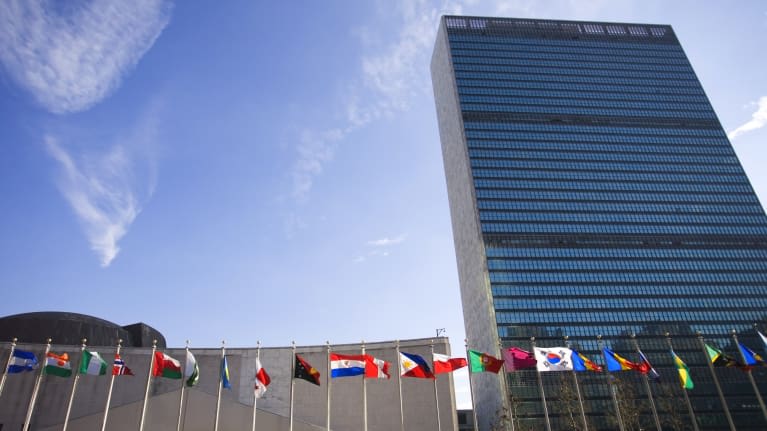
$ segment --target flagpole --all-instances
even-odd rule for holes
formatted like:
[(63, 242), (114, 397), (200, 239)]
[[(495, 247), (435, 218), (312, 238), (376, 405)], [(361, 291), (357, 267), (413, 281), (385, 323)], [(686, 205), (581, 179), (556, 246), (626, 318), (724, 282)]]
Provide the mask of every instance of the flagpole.
[[(684, 397), (688, 410), (693, 425), (694, 431), (699, 431), (699, 429), (696, 417), (686, 389), (682, 388), (683, 393)], [(673, 346), (671, 340), (670, 333), (666, 331), (667, 343), (673, 353)]]
[[(115, 379), (114, 368), (114, 362), (113, 360), (112, 371), (108, 393), (102, 424), (101, 431), (105, 431), (106, 427), (111, 400), (112, 392)], [(122, 339), (118, 339), (118, 341), (115, 356), (119, 355), (121, 347)]]
[[(472, 409), (472, 415), (474, 430), (477, 431), (479, 430), (477, 419), (477, 411), (476, 406), (474, 400), (474, 393), (472, 381), (471, 363), (469, 354), (468, 343), (468, 339), (465, 339), (465, 348), (467, 360), (469, 362), (468, 373), (470, 390), (470, 394)], [(505, 372), (505, 369), (502, 369), (502, 372)]]
[(152, 374), (153, 374), (153, 369), (156, 349), (157, 347), (157, 340), (155, 339), (152, 344), (152, 351), (147, 379), (145, 390), (145, 394), (142, 407), (140, 421), (139, 431), (143, 431), (144, 429), (145, 416), (147, 405)]
[[(186, 376), (182, 375), (181, 384), (181, 388), (179, 405), (177, 425), (177, 431), (182, 431), (182, 426), (183, 404), (185, 389), (185, 377)], [(186, 340), (185, 351), (186, 355), (184, 361), (184, 374), (186, 374), (186, 369), (187, 363), (186, 359), (189, 353), (189, 340)]]
[[(749, 380), (754, 390), (761, 409), (764, 416), (765, 420), (767, 420), (767, 408), (761, 395), (754, 379), (750, 367), (746, 371)], [(732, 329), (731, 333), (737, 349), (740, 353), (740, 355), (745, 365), (747, 366), (745, 356), (739, 344), (735, 329)]]
[(47, 361), (47, 356), (50, 350), (52, 339), (48, 337), (45, 352), (42, 358), (41, 364), (41, 369), (39, 373), (33, 390), (24, 424), (22, 430), (27, 431), (29, 430), (30, 424), (39, 390), (43, 377), (45, 373), (45, 364)]
[[(649, 384), (649, 378), (647, 373), (642, 373), (644, 386), (647, 393), (656, 427), (658, 431), (662, 431), (662, 427), (660, 421), (652, 393), (651, 388)], [(638, 343), (636, 339), (636, 334), (632, 332), (631, 338), (635, 348), (638, 354), (641, 352)], [(644, 363), (644, 360), (640, 354), (640, 358)], [(649, 362), (645, 365), (650, 366)]]
[[(617, 420), (620, 431), (625, 431), (625, 427), (623, 423), (619, 405), (616, 394), (616, 389), (613, 383), (612, 378), (612, 374), (607, 366), (605, 366), (605, 370), (611, 396), (615, 407), (616, 415)], [(601, 334), (597, 336), (598, 344), (600, 350), (604, 354), (604, 345), (602, 340), (602, 336)]]
[[(87, 339), (83, 338), (81, 341), (81, 355), (79, 363), (77, 368), (73, 367), (72, 368), (73, 373), (75, 373), (70, 397), (66, 413), (62, 431), (66, 431), (68, 426), (68, 422), (70, 417), (71, 411), (76, 390), (79, 379), (80, 378), (79, 367), (82, 363), (82, 359), (86, 345)], [(72, 365), (70, 361), (70, 366)]]
[(295, 341), (292, 341), (292, 353), (293, 353), (291, 365), (291, 376), (290, 399), (290, 408), (289, 431), (293, 431), (293, 419), (294, 407), (293, 403), (294, 399), (294, 393), (295, 373), (296, 351), (296, 346)]
[[(583, 422), (584, 427), (584, 431), (588, 431), (588, 424), (586, 416), (581, 392), (579, 382), (577, 377), (577, 373), (573, 367), (572, 373), (576, 391), (581, 413), (581, 417)], [(568, 349), (570, 349), (572, 355), (571, 344), (569, 340), (569, 336), (565, 335), (564, 340)]]
[[(545, 420), (546, 430), (551, 431), (551, 425), (545, 396), (544, 387), (542, 381), (542, 377), (540, 371), (537, 366), (537, 359), (536, 361), (536, 371), (539, 388), (541, 395), (543, 406)], [(534, 353), (536, 345), (535, 342), (535, 337), (530, 337), (530, 342)]]
[[(514, 416), (514, 412), (512, 408), (511, 400), (511, 396), (509, 394), (510, 389), (507, 380), (507, 372), (505, 366), (505, 359), (504, 364), (499, 372), (501, 380), (502, 390), (502, 394), (504, 398), (504, 405), (508, 411), (509, 419), (510, 417), (509, 424), (504, 428), (509, 429), (510, 426), (511, 431), (515, 431)], [(501, 358), (504, 358), (503, 353), (503, 348), (500, 338), (498, 341), (498, 347)], [(467, 358), (468, 360), (468, 353)]]
[[(256, 427), (257, 409), (257, 391), (256, 387), (259, 383), (258, 376), (258, 370), (257, 368), (256, 373), (254, 387), (254, 402), (252, 418), (252, 431), (255, 431)], [(260, 365), (260, 353), (261, 345), (260, 340), (257, 343), (257, 365)]]
[(398, 339), (395, 342), (396, 349), (396, 353), (398, 365), (398, 382), (399, 398), (400, 420), (401, 431), (404, 431), (404, 411), (403, 407), (402, 384), (401, 359), (400, 348), (400, 343)]
[(13, 338), (11, 343), (11, 347), (7, 363), (4, 372), (0, 381), (0, 397), (2, 394), (3, 390), (7, 376), (11, 361), (13, 357), (13, 354), (15, 350), (16, 344), (18, 340), (17, 338)]
[[(438, 431), (441, 431), (441, 424), (440, 415), (439, 402), (436, 373), (433, 381), (434, 385), (435, 403), (436, 407), (437, 423), (438, 427)], [(432, 360), (432, 371), (434, 371), (434, 340), (431, 340), (430, 345)]]
[(329, 341), (326, 341), (327, 353), (327, 373), (326, 378), (327, 384), (326, 393), (327, 397), (326, 406), (326, 431), (330, 431), (331, 404), (331, 380), (332, 382), (331, 373), (331, 362), (330, 358), (331, 348)]
[[(368, 430), (367, 405), (366, 382), (367, 381), (364, 374), (362, 379), (363, 383), (363, 430), (366, 431)], [(361, 353), (364, 358), (365, 355), (365, 342), (366, 341), (362, 340), (361, 345)]]
[(221, 358), (219, 374), (219, 382), (218, 387), (216, 408), (215, 412), (214, 431), (218, 431), (219, 419), (220, 407), (222, 391), (223, 381), (224, 366), (225, 354), (225, 342), (226, 341), (222, 340), (221, 354)]
[(737, 431), (735, 426), (718, 379), (716, 375), (715, 370), (705, 344), (704, 339), (700, 331), (697, 331), (697, 335), (702, 351), (703, 349), (704, 357), (707, 359), (706, 362), (711, 373), (713, 378), (714, 383), (728, 423), (731, 431)]

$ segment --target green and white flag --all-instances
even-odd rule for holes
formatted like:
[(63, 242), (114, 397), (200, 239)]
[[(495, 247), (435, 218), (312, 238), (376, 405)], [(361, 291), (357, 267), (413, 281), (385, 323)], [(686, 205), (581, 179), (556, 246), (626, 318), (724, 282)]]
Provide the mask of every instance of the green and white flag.
[(49, 375), (53, 375), (61, 377), (68, 377), (72, 375), (71, 365), (68, 354), (64, 353), (60, 355), (51, 352), (47, 352), (46, 361), (44, 369), (45, 374)]
[(105, 375), (107, 371), (107, 364), (105, 360), (103, 360), (97, 352), (91, 352), (87, 350), (83, 350), (79, 373), (81, 374), (94, 375)]
[(199, 377), (199, 368), (196, 359), (192, 353), (187, 350), (186, 355), (186, 359), (184, 373), (184, 377), (186, 381), (186, 385), (189, 387), (193, 387), (198, 383)]

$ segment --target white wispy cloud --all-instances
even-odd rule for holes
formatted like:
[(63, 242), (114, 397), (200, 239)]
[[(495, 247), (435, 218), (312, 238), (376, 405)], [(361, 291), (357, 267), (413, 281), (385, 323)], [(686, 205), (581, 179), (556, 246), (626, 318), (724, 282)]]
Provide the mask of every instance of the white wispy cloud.
[(431, 93), (431, 85), (429, 77), (429, 62), (434, 44), (440, 16), (444, 14), (460, 14), (466, 2), (444, 1), (436, 3), (425, 0), (397, 2), (393, 9), (399, 14), (400, 26), (395, 39), (385, 46), (373, 46), (369, 53), (361, 57), (362, 82), (366, 90), (371, 91), (366, 104), (361, 104), (357, 95), (350, 97), (348, 113), (350, 124), (364, 124), (380, 117), (407, 110), (414, 99)]
[[(532, 16), (542, 8), (536, 0), (521, 0), (513, 2), (498, 0), (402, 0), (395, 2), (381, 2), (381, 14), (393, 18), (393, 23), (380, 28), (364, 27), (358, 28), (355, 32), (364, 48), (359, 64), (358, 77), (349, 78), (346, 95), (340, 103), (345, 116), (335, 127), (324, 129), (304, 129), (296, 146), (297, 159), (290, 170), (293, 182), (292, 194), (296, 202), (304, 202), (310, 193), (316, 178), (322, 173), (326, 164), (333, 160), (336, 152), (348, 135), (372, 122), (408, 110), (416, 98), (431, 97), (430, 61), (440, 17), (446, 14), (463, 14), (466, 9), (468, 14), (488, 15)], [(577, 10), (577, 5), (568, 3), (564, 6)], [(600, 7), (607, 3), (599, 0)]]
[[(359, 77), (351, 80), (346, 97), (342, 103), (345, 118), (338, 126), (319, 131), (304, 130), (296, 147), (297, 156), (291, 171), (293, 182), (293, 197), (298, 201), (303, 201), (311, 191), (314, 180), (323, 170), (324, 165), (332, 160), (339, 144), (352, 132), (382, 117), (407, 110), (415, 97), (423, 96), (431, 92), (428, 67), (440, 16), (445, 13), (459, 13), (461, 8), (458, 2), (442, 2), (437, 6), (426, 0), (413, 1), (403, 0), (395, 5), (399, 30), (393, 40), (383, 46), (372, 47), (360, 60)], [(371, 34), (365, 29), (358, 32), (363, 40)]]
[(60, 138), (47, 134), (43, 140), (48, 153), (56, 162), (61, 170), (56, 182), (57, 186), (77, 217), (93, 250), (100, 257), (102, 267), (108, 267), (120, 251), (118, 244), (153, 193), (156, 185), (156, 153), (158, 126), (156, 105), (152, 105), (128, 136), (116, 138), (107, 151), (97, 155), (90, 151), (75, 155), (66, 149)]
[(407, 236), (403, 234), (392, 238), (385, 237), (379, 239), (371, 240), (367, 242), (368, 245), (378, 247), (384, 247), (398, 244), (404, 242)]
[(322, 132), (314, 132), (309, 130), (305, 130), (300, 137), (300, 142), (296, 149), (298, 156), (294, 163), (291, 173), (293, 177), (293, 197), (299, 201), (304, 200), (312, 187), (314, 177), (322, 172), (324, 164), (333, 158), (338, 143), (347, 133), (340, 129), (330, 129)]
[(130, 71), (155, 41), (169, 21), (171, 6), (166, 0), (107, 0), (83, 2), (57, 2), (41, 0), (5, 0), (0, 3), (0, 61), (16, 82), (32, 94), (42, 106), (54, 113), (70, 113), (87, 109), (107, 96), (118, 87), (123, 75)]
[(745, 133), (759, 129), (767, 125), (767, 96), (762, 96), (757, 103), (757, 110), (752, 115), (751, 119), (728, 133), (729, 140), (733, 140)]

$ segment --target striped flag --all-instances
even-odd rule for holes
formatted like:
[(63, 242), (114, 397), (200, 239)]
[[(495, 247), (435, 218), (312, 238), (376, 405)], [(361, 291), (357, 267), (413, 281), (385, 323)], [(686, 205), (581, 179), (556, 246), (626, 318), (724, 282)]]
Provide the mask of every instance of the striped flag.
[(154, 354), (153, 376), (174, 379), (181, 379), (182, 377), (181, 365), (179, 361), (161, 352), (157, 351)]
[(452, 358), (447, 355), (437, 353), (433, 353), (433, 360), (434, 374), (447, 373), (452, 372), (459, 369), (467, 366), (468, 364), (466, 358)]
[(221, 370), (221, 374), (222, 384), (224, 388), (231, 389), (230, 377), (228, 368), (228, 364), (226, 356), (225, 355), (222, 359)]
[(15, 349), (8, 365), (7, 372), (11, 374), (32, 371), (37, 368), (38, 362), (36, 356), (31, 352)]
[(573, 349), (572, 350), (573, 370), (577, 372), (588, 371), (599, 372), (603, 372), (603, 367), (597, 364), (583, 354)]
[(679, 374), (680, 381), (683, 388), (689, 390), (693, 389), (694, 385), (690, 375), (688, 366), (677, 356), (673, 350), (670, 350), (676, 367)]
[(45, 374), (58, 376), (61, 377), (68, 377), (72, 375), (72, 369), (68, 354), (66, 353), (59, 355), (49, 352), (46, 357), (46, 362), (44, 370)]
[(131, 369), (127, 367), (122, 359), (119, 354), (115, 354), (115, 358), (113, 364), (112, 375), (128, 375), (132, 376), (134, 375)]
[(80, 374), (95, 375), (105, 375), (107, 372), (107, 364), (97, 352), (91, 352), (87, 350), (83, 350), (80, 366), (79, 370)]
[(648, 372), (647, 364), (643, 363), (634, 363), (618, 355), (606, 347), (603, 347), (603, 353), (608, 370), (612, 372), (616, 371), (631, 370), (636, 370), (644, 374)]

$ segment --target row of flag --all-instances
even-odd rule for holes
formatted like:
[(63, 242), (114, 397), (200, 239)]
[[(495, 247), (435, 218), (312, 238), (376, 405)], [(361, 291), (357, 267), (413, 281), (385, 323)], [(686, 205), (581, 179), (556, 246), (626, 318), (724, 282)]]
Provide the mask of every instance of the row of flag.
[[(18, 349), (14, 349), (9, 360), (7, 370), (7, 374), (15, 374), (32, 371), (38, 368), (39, 362), (34, 353)], [(68, 377), (72, 376), (73, 372), (69, 355), (65, 353), (59, 355), (52, 352), (48, 352), (45, 357), (44, 372), (48, 375), (53, 375), (61, 377)], [(83, 350), (79, 370), (79, 374), (94, 375), (106, 375), (108, 371), (108, 364), (98, 353), (87, 350)], [(126, 366), (119, 354), (116, 353), (112, 368), (112, 375), (133, 375), (132, 371)]]
[[(464, 358), (452, 358), (446, 355), (434, 353), (432, 358), (433, 372), (424, 358), (416, 354), (400, 352), (399, 364), (401, 376), (419, 378), (435, 378), (435, 374), (448, 373), (469, 365), (470, 373), (487, 372), (498, 373), (504, 365), (507, 372), (535, 368), (541, 372), (564, 371), (585, 371), (602, 372), (604, 368), (571, 347), (533, 347), (533, 353), (513, 346), (502, 351), (503, 359), (478, 351), (468, 350), (468, 361)], [(329, 353), (331, 378), (362, 375), (366, 378), (390, 378), (390, 363), (367, 354), (363, 355), (352, 355)], [(199, 366), (193, 353), (187, 349), (183, 373), (181, 362), (160, 351), (154, 352), (152, 376), (173, 379), (184, 378), (186, 386), (195, 386), (199, 380)], [(745, 370), (757, 365), (767, 365), (760, 355), (739, 341), (738, 346), (746, 362), (740, 361), (708, 344), (704, 344), (711, 363), (716, 367), (734, 367)], [(657, 380), (660, 376), (643, 353), (638, 349), (639, 361), (633, 362), (604, 347), (603, 354), (607, 370), (612, 372), (628, 370), (635, 370)], [(109, 369), (107, 361), (97, 352), (83, 349), (78, 373), (86, 375), (106, 375)], [(44, 374), (70, 378), (73, 373), (70, 357), (67, 353), (59, 354), (48, 352), (45, 359)], [(33, 352), (14, 349), (7, 367), (7, 373), (13, 374), (31, 371), (38, 368), (38, 360)], [(298, 354), (295, 354), (294, 377), (320, 385), (320, 373)], [(694, 387), (687, 364), (671, 349), (672, 359), (679, 373), (682, 387), (690, 390)], [(271, 380), (258, 358), (256, 364), (256, 389), (258, 396), (262, 396)], [(115, 354), (111, 375), (134, 375), (119, 354)], [(225, 388), (231, 388), (228, 364), (225, 355), (221, 363), (221, 373), (222, 383)], [(767, 347), (767, 336), (764, 340)]]
[[(502, 352), (503, 360), (480, 352), (469, 351), (471, 367), (470, 372), (489, 372), (498, 373), (504, 364), (507, 372), (512, 372), (518, 370), (536, 368), (538, 372), (569, 371), (580, 372), (585, 371), (602, 372), (603, 368), (578, 351), (568, 347), (533, 347), (533, 353), (516, 347), (510, 347)], [(745, 361), (740, 361), (709, 344), (704, 344), (709, 359), (714, 367), (734, 367), (748, 372), (753, 366), (767, 366), (762, 356), (739, 341), (737, 345)], [(641, 350), (637, 349), (639, 361), (633, 362), (604, 347), (603, 354), (607, 370), (611, 372), (634, 370), (647, 375), (655, 380), (659, 379), (660, 375), (654, 368)], [(694, 385), (690, 376), (689, 367), (671, 348), (670, 353), (679, 375), (681, 386), (686, 389), (693, 389)], [(767, 337), (759, 333), (763, 340), (767, 350)]]
[[(431, 365), (422, 356), (397, 350), (399, 376), (436, 380), (436, 374), (449, 373), (468, 366), (470, 373), (490, 372), (498, 374), (504, 367), (506, 372), (535, 368), (539, 372), (571, 371), (576, 372), (601, 372), (605, 369), (572, 347), (536, 347), (533, 342), (532, 352), (516, 347), (503, 348), (501, 358), (479, 351), (467, 349), (467, 358), (457, 358), (432, 352)], [(135, 375), (119, 354), (119, 345), (109, 373), (109, 363), (97, 352), (82, 347), (78, 368), (74, 370), (68, 353), (57, 354), (50, 352), (50, 343), (44, 355), (44, 364), (40, 374), (62, 377), (85, 375)], [(391, 363), (366, 353), (351, 355), (331, 352), (328, 346), (328, 395), (330, 379), (358, 376), (368, 379), (389, 379)], [(181, 361), (153, 348), (147, 386), (147, 394), (151, 377), (183, 380), (180, 403), (183, 404), (184, 394), (183, 388), (197, 386), (200, 376), (199, 365), (193, 353), (187, 347), (183, 367)], [(733, 336), (740, 351), (743, 362), (700, 340), (712, 367), (735, 367), (747, 372), (755, 365), (767, 365), (760, 355), (740, 342)], [(602, 349), (605, 367), (610, 372), (633, 370), (656, 380), (661, 377), (637, 345), (638, 362), (628, 360), (606, 347)], [(22, 373), (40, 369), (39, 361), (33, 352), (17, 349), (14, 343), (4, 375)], [(291, 428), (292, 424), (292, 381), (303, 380), (321, 387), (321, 373), (295, 351), (294, 345), (292, 368), (291, 397)], [(256, 399), (262, 398), (272, 380), (260, 362), (260, 348), (256, 361), (254, 393)], [(674, 351), (669, 340), (670, 352), (683, 388), (689, 390), (694, 388), (689, 368)], [(231, 388), (231, 378), (226, 354), (222, 346), (219, 379), (219, 394), (216, 409), (216, 427), (218, 424), (218, 414), (222, 388)], [(30, 403), (28, 417), (32, 415), (37, 385)], [(103, 428), (106, 424), (109, 401), (108, 396), (104, 416)], [(70, 408), (75, 394), (76, 378), (70, 398)], [(147, 399), (145, 396), (142, 412), (142, 428)], [(758, 333), (767, 348), (767, 337)], [(255, 428), (256, 406), (254, 401), (253, 423)], [(652, 396), (648, 387), (648, 397)], [(328, 424), (330, 408), (328, 404)]]
[[(362, 375), (366, 378), (390, 379), (390, 363), (367, 354), (361, 355), (352, 355), (329, 353), (331, 378), (336, 378)], [(435, 374), (448, 373), (468, 365), (465, 358), (452, 358), (446, 355), (434, 353), (432, 358), (433, 372), (422, 356), (411, 353), (400, 352), (399, 364), (401, 376), (407, 377), (435, 379)], [(193, 353), (187, 349), (183, 370), (180, 361), (160, 351), (154, 352), (153, 366), (151, 372), (152, 376), (173, 379), (184, 379), (187, 387), (194, 387), (199, 381), (199, 366)], [(73, 376), (72, 361), (67, 353), (59, 354), (47, 352), (43, 374), (61, 377)], [(14, 348), (7, 369), (7, 373), (14, 374), (33, 371), (38, 368), (39, 362), (34, 353)], [(107, 375), (109, 366), (98, 352), (83, 349), (78, 373), (85, 375)], [(317, 385), (321, 385), (320, 372), (299, 355), (295, 353), (294, 378), (304, 380)], [(256, 362), (256, 397), (262, 397), (271, 379), (258, 358)], [(134, 375), (119, 354), (115, 354), (111, 372), (112, 376), (127, 375)], [(231, 388), (227, 357), (223, 356), (221, 363), (221, 378), (223, 387)], [(472, 359), (472, 370), (480, 365), (482, 359)], [(479, 352), (472, 352), (475, 356), (479, 358)], [(481, 357), (489, 358), (488, 354)]]

